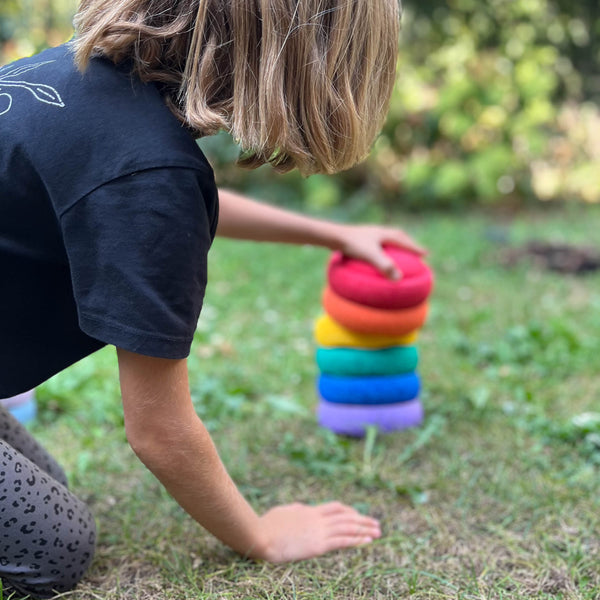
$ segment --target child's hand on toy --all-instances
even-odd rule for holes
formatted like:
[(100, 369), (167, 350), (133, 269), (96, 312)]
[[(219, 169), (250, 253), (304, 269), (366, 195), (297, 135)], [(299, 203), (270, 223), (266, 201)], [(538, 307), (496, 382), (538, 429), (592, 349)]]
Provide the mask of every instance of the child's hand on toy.
[(366, 544), (381, 536), (380, 526), (377, 520), (361, 514), (351, 507), (338, 502), (332, 502), (315, 506), (297, 503), (275, 507), (263, 515), (260, 519), (264, 528), (266, 547), (251, 556), (275, 563), (284, 563), (316, 557), (331, 551)]
[(365, 261), (371, 264), (389, 279), (399, 279), (402, 275), (398, 270), (393, 260), (383, 250), (383, 244), (398, 246), (419, 255), (424, 255), (427, 251), (415, 242), (411, 237), (399, 229), (389, 227), (373, 225), (342, 225), (339, 238), (341, 244), (340, 249), (344, 255)]

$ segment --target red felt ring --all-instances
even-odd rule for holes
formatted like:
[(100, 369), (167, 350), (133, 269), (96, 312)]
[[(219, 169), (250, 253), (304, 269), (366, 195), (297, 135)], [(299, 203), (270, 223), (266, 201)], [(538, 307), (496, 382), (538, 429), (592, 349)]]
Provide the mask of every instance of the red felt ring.
[(360, 304), (382, 309), (398, 309), (411, 307), (422, 303), (430, 295), (433, 285), (433, 273), (426, 263), (416, 254), (395, 246), (385, 245), (384, 250), (392, 259), (402, 274), (401, 280), (388, 279), (369, 263), (345, 256), (340, 252), (334, 252), (328, 266), (328, 281), (333, 291), (344, 298)]
[(404, 335), (422, 327), (426, 320), (428, 309), (427, 301), (413, 307), (395, 310), (389, 310), (374, 308), (353, 302), (340, 296), (327, 286), (323, 293), (323, 307), (330, 317), (348, 329), (359, 333), (393, 335)]

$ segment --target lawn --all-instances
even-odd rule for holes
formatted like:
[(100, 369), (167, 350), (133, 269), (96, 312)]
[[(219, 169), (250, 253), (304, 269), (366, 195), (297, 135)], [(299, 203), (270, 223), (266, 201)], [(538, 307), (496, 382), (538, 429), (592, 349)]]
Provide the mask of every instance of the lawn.
[(124, 437), (113, 348), (107, 348), (46, 383), (38, 392), (42, 415), (33, 429), (66, 468), (73, 489), (90, 503), (99, 527), (98, 555), (86, 579), (70, 597), (80, 599), (375, 599), (391, 598), (474, 599), (552, 598), (593, 600), (600, 594), (600, 271), (580, 277), (547, 271), (525, 260), (507, 268), (503, 259), (509, 247), (517, 247), (534, 238), (580, 244), (598, 243), (600, 209), (549, 210), (514, 215), (478, 214), (399, 216), (393, 219), (430, 249), (429, 260), (437, 275), (430, 316), (419, 340), (426, 420), (420, 428), (383, 436), (371, 432), (365, 440), (342, 439), (316, 426), (312, 324), (319, 312), (327, 253), (320, 249), (217, 241), (211, 254), (208, 291), (190, 360), (192, 393), (198, 412), (210, 428), (223, 459), (237, 483), (258, 510), (293, 500), (312, 502), (340, 499), (381, 518), (385, 536), (369, 546), (287, 566), (259, 564), (238, 558), (192, 522), (131, 453)]

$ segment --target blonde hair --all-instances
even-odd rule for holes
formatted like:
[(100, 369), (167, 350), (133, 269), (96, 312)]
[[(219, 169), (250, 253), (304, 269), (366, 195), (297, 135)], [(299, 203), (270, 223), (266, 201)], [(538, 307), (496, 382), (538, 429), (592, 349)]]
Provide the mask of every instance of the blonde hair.
[(243, 149), (238, 163), (252, 169), (268, 162), (282, 173), (296, 167), (304, 174), (337, 172), (351, 167), (366, 156), (383, 123), (395, 79), (400, 13), (398, 0), (82, 0), (75, 19), (76, 35), (73, 42), (77, 65), (83, 70), (92, 56), (102, 55), (117, 63), (130, 61), (132, 71), (144, 81), (159, 82), (171, 111), (198, 137), (224, 130), (230, 132)]

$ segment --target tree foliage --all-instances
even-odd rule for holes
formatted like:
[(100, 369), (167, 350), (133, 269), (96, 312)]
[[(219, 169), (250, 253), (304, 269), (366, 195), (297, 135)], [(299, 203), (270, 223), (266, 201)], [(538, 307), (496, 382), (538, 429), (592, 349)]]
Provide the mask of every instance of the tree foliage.
[[(315, 209), (342, 206), (346, 213), (363, 212), (367, 206), (382, 210), (391, 207), (457, 207), (505, 202), (518, 205), (539, 200), (600, 202), (600, 143), (597, 133), (600, 129), (600, 5), (597, 0), (580, 0), (577, 4), (566, 0), (406, 0), (397, 83), (392, 100), (389, 117), (368, 161), (339, 176), (302, 178), (297, 174), (277, 175), (264, 168), (249, 173), (231, 166), (239, 150), (226, 134), (202, 141), (222, 182), (276, 202), (306, 204)], [(8, 60), (63, 41), (71, 35), (70, 17), (75, 8), (73, 0), (4, 0), (0, 10), (0, 60)]]
[[(513, 202), (523, 202), (531, 199), (600, 201), (600, 180), (596, 173), (600, 158), (598, 143), (595, 139), (600, 116), (592, 101), (596, 93), (590, 71), (587, 78), (576, 68), (571, 53), (574, 47), (597, 45), (589, 24), (573, 14), (562, 13), (560, 6), (547, 0), (493, 0), (483, 3), (472, 0), (452, 0), (446, 3), (423, 2), (410, 14), (404, 31), (399, 80), (385, 132), (375, 149), (372, 166), (385, 183), (384, 194), (391, 199), (396, 193), (412, 206), (422, 203), (452, 206), (467, 203), (493, 203), (509, 198)], [(596, 56), (595, 65), (600, 64), (600, 56)]]
[(60, 44), (72, 35), (71, 19), (76, 9), (76, 0), (2, 0), (0, 7), (0, 65), (17, 58), (37, 52), (46, 47)]

